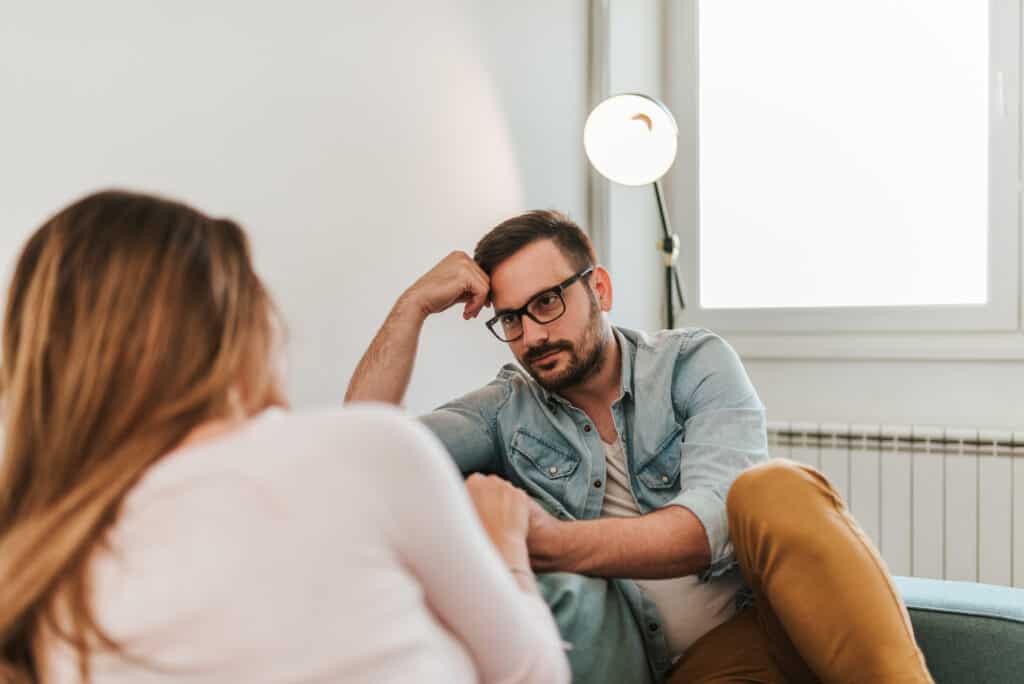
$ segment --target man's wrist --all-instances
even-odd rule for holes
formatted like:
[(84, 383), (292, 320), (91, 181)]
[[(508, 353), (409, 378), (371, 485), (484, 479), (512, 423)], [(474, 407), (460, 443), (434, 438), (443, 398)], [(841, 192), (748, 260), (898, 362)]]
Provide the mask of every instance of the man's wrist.
[(569, 571), (572, 566), (569, 528), (570, 522), (553, 519), (546, 524), (533, 530), (528, 540), (531, 562), (534, 568), (543, 571)]
[(425, 320), (430, 314), (429, 310), (423, 305), (412, 291), (407, 291), (399, 297), (391, 311), (390, 318), (394, 321), (415, 325), (422, 325)]

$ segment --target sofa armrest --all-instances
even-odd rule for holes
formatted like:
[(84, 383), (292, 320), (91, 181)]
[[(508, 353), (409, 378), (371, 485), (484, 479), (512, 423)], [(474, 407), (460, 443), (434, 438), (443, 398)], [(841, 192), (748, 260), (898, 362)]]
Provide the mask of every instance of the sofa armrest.
[(937, 684), (960, 682), (997, 683), (1024, 681), (1024, 590), (967, 582), (959, 582), (903, 577), (896, 577), (895, 582), (908, 608), (918, 642)]

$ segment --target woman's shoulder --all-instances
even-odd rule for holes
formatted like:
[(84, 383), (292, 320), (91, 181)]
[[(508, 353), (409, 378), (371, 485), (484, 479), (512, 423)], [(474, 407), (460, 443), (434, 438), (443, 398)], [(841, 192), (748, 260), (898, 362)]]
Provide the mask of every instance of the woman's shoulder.
[[(347, 540), (364, 545), (374, 543), (374, 520), (384, 521), (389, 507), (405, 501), (416, 490), (417, 469), (441, 457), (434, 437), (416, 421), (395, 409), (382, 406), (357, 406), (298, 412), (272, 411), (259, 415), (235, 431), (169, 454), (152, 468), (128, 496), (107, 541), (111, 554), (102, 554), (100, 582), (109, 601), (120, 606), (117, 588), (130, 578), (149, 587), (167, 580), (173, 586), (185, 579), (197, 600), (229, 591), (232, 582), (258, 565), (277, 565), (281, 559), (312, 554), (310, 550), (345, 546)], [(128, 571), (141, 566), (151, 570), (143, 576)]]
[(373, 452), (386, 457), (405, 447), (434, 446), (435, 438), (415, 420), (391, 405), (366, 403), (295, 412), (274, 408), (257, 415), (229, 432), (172, 451), (151, 467), (140, 484), (142, 488), (161, 487), (185, 480), (217, 478), (236, 476), (242, 479), (257, 479), (297, 470), (300, 466), (324, 468), (351, 468), (365, 461), (372, 463), (382, 460), (365, 458)]
[(320, 443), (328, 449), (354, 441), (393, 442), (405, 440), (419, 440), (430, 431), (422, 429), (418, 422), (399, 408), (389, 404), (366, 402), (360, 402), (341, 406), (291, 412), (278, 409), (271, 409), (256, 417), (239, 433), (239, 437), (260, 440), (281, 440), (297, 442), (310, 446)]
[(137, 512), (144, 508), (195, 508), (213, 502), (227, 502), (250, 517), (297, 515), (320, 499), (332, 500), (340, 513), (343, 508), (364, 505), (371, 496), (376, 505), (404, 497), (422, 481), (424, 472), (455, 468), (440, 441), (418, 421), (394, 407), (381, 404), (352, 404), (344, 406), (293, 412), (276, 409), (267, 410), (231, 432), (173, 452), (154, 465), (130, 494), (126, 506)]
[(360, 473), (372, 476), (393, 475), (396, 468), (414, 469), (425, 464), (435, 466), (439, 461), (450, 462), (450, 457), (434, 434), (413, 417), (394, 406), (376, 403), (356, 403), (338, 407), (290, 413), (278, 410), (255, 423), (252, 430), (242, 438), (252, 443), (277, 444), (290, 455), (283, 460), (268, 456), (272, 462), (268, 464), (271, 469), (304, 465), (330, 470), (337, 468), (354, 476)]

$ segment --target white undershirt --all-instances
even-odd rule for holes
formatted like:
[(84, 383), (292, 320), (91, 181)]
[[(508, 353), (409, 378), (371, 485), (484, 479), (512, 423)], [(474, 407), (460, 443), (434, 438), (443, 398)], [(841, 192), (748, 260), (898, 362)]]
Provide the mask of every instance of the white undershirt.
[[(737, 572), (706, 583), (701, 583), (695, 575), (661, 580), (636, 580), (637, 585), (656, 605), (660, 613), (671, 656), (676, 658), (682, 655), (698, 638), (735, 615), (735, 597), (742, 584)], [(620, 439), (614, 444), (604, 443), (606, 462), (606, 486), (602, 512), (602, 517), (631, 517), (641, 515), (641, 511), (632, 493), (624, 451)]]

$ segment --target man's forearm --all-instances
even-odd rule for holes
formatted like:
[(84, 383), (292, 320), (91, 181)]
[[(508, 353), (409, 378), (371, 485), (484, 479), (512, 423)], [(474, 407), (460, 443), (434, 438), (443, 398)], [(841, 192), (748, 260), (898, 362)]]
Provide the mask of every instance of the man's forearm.
[(529, 542), (532, 566), (539, 572), (563, 571), (603, 577), (619, 577), (637, 579), (657, 579), (686, 576), (700, 572), (711, 563), (710, 549), (704, 527), (691, 511), (681, 506), (671, 506), (649, 514), (632, 518), (606, 518), (582, 521), (556, 521), (535, 535), (532, 530)]
[(465, 252), (453, 252), (418, 280), (401, 296), (355, 370), (346, 393), (345, 401), (377, 401), (395, 404), (401, 404), (410, 381), (423, 323), (428, 315), (440, 313), (460, 302), (465, 304), (464, 318), (475, 318), (487, 303), (489, 295), (489, 278)]
[(418, 305), (405, 299), (399, 299), (359, 363), (350, 381), (344, 401), (377, 401), (399, 405), (403, 401), (413, 370), (420, 335), (426, 314)]

